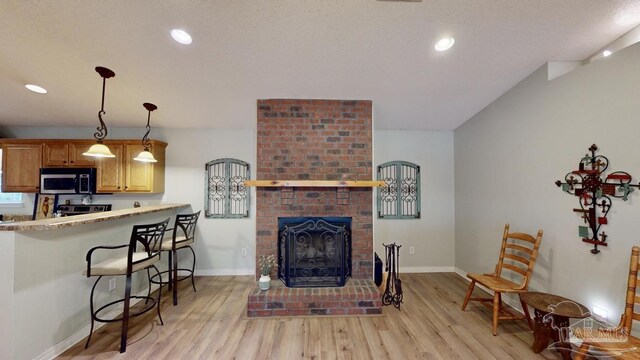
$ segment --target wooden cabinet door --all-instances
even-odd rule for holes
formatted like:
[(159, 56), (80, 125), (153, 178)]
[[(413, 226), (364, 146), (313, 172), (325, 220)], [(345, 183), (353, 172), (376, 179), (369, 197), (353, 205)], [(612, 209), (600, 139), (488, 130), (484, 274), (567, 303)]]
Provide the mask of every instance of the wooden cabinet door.
[(123, 186), (123, 173), (124, 165), (123, 160), (124, 146), (120, 145), (108, 144), (109, 148), (116, 158), (102, 158), (95, 160), (97, 171), (97, 178), (96, 185), (98, 193), (111, 193), (124, 191)]
[(40, 179), (39, 172), (42, 165), (42, 155), (43, 153), (41, 144), (5, 144), (3, 147), (2, 162), (2, 192), (21, 192), (30, 193), (39, 192), (39, 181)]
[(95, 161), (93, 157), (81, 155), (85, 152), (96, 142), (93, 141), (75, 141), (69, 144), (69, 165), (75, 167), (95, 167)]
[(69, 144), (65, 142), (60, 142), (58, 143), (45, 143), (43, 147), (43, 162), (42, 160), (43, 167), (63, 167), (68, 166), (69, 150)]
[(125, 165), (125, 192), (152, 192), (152, 180), (153, 163), (146, 163), (133, 160), (144, 148), (142, 145), (125, 145), (125, 157), (124, 161)]

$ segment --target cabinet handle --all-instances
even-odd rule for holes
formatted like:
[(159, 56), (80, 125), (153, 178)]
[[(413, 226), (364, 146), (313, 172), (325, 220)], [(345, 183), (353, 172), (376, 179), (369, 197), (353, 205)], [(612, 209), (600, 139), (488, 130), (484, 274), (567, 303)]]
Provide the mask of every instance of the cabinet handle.
[(65, 161), (64, 159), (63, 163), (67, 163), (66, 159)]
[(70, 163), (74, 163), (74, 161), (70, 161)]
[(119, 187), (118, 185), (117, 189), (121, 189), (120, 185)]

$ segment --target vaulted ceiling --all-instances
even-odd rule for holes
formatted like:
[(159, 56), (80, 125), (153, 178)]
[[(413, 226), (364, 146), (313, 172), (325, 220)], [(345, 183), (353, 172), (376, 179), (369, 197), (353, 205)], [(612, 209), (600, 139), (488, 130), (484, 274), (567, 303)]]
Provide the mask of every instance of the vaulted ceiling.
[[(152, 126), (203, 128), (255, 128), (257, 99), (272, 98), (373, 99), (376, 129), (454, 129), (546, 62), (583, 60), (640, 23), (640, 0), (424, 0), (420, 2), (361, 0), (162, 0), (37, 0), (2, 0), (0, 8), (0, 126), (97, 126), (102, 78), (93, 69), (99, 65), (112, 69), (117, 75), (106, 83), (105, 118), (109, 126), (144, 127), (147, 114), (141, 103), (152, 102), (159, 106), (152, 116)], [(191, 34), (194, 42), (188, 46), (176, 43), (169, 35), (172, 28), (182, 28)], [(442, 36), (454, 36), (456, 45), (447, 52), (435, 52), (433, 45)], [(28, 82), (43, 86), (50, 92), (42, 96), (24, 89)]]

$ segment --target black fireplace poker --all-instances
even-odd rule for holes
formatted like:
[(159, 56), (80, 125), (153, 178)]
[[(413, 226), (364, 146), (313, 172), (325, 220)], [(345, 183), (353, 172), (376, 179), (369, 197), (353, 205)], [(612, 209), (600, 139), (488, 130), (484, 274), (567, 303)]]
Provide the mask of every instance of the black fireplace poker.
[(387, 276), (385, 290), (382, 296), (382, 303), (384, 307), (392, 304), (400, 311), (400, 306), (403, 301), (403, 295), (401, 283), (399, 276), (399, 250), (402, 245), (397, 245), (394, 243), (388, 245), (384, 244), (386, 256), (385, 261), (385, 271), (387, 272)]

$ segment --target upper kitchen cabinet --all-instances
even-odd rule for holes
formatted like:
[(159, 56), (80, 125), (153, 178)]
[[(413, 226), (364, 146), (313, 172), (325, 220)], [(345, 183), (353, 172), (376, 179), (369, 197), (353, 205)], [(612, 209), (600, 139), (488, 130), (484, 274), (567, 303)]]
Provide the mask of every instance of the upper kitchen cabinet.
[(96, 185), (98, 193), (163, 193), (165, 177), (165, 151), (167, 144), (163, 142), (151, 140), (151, 151), (158, 161), (154, 163), (145, 163), (132, 160), (143, 149), (140, 140), (105, 140), (104, 142), (116, 157), (96, 159), (82, 155), (95, 141), (91, 140), (35, 139), (0, 139), (3, 151), (2, 162), (2, 192), (39, 192), (40, 167), (97, 167), (97, 174)]
[(146, 163), (133, 160), (144, 148), (141, 144), (139, 140), (133, 141), (125, 141), (112, 140), (104, 142), (116, 156), (116, 158), (96, 160), (98, 170), (97, 189), (99, 193), (113, 193), (117, 192), (138, 193), (164, 193), (165, 149), (168, 144), (158, 141), (151, 141), (152, 146), (151, 151), (158, 161), (155, 163)]
[(39, 184), (40, 178), (39, 174), (42, 163), (42, 142), (34, 141), (24, 141), (16, 143), (2, 143), (3, 156), (2, 157), (2, 192), (15, 192), (32, 193), (39, 192)]
[(124, 149), (123, 151), (124, 145), (109, 144), (109, 150), (116, 156), (113, 158), (101, 158), (96, 160), (97, 176), (96, 183), (97, 193), (109, 193), (124, 192)]
[(94, 159), (90, 157), (84, 156), (81, 154), (87, 151), (94, 141), (83, 141), (76, 140), (72, 141), (61, 141), (45, 142), (43, 146), (43, 167), (93, 167), (96, 165)]

